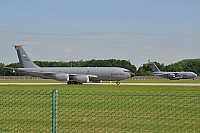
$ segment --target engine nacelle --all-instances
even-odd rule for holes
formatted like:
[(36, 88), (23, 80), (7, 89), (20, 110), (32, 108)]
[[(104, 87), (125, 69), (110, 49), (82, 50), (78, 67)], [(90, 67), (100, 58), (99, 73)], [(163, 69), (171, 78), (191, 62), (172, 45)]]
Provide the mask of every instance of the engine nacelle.
[(64, 73), (60, 73), (62, 74), (57, 74), (55, 75), (55, 79), (59, 81), (68, 81), (69, 79), (69, 75)]
[(78, 75), (75, 77), (75, 81), (81, 83), (85, 83), (89, 82), (89, 77), (86, 75)]
[(171, 78), (175, 78), (175, 74), (171, 73), (167, 75)]

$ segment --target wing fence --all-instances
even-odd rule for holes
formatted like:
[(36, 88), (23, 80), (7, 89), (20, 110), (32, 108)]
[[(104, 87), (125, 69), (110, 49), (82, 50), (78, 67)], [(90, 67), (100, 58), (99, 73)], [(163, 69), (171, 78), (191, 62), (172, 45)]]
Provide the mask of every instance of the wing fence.
[[(91, 133), (106, 133), (145, 132), (147, 133), (152, 132), (193, 132), (195, 133), (200, 132), (200, 94), (195, 91), (112, 91), (74, 90), (58, 90), (56, 104), (57, 121), (56, 126), (56, 132), (61, 133), (65, 132), (72, 133), (86, 132)], [(0, 132), (10, 133), (23, 132), (37, 132), (41, 133), (45, 132), (47, 133), (52, 132), (52, 90), (0, 90)]]

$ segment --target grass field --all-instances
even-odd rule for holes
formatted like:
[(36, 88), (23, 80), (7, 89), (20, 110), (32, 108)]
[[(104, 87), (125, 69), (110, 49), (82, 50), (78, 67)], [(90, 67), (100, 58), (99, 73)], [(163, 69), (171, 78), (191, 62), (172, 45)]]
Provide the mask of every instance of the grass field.
[[(200, 86), (135, 86), (99, 85), (28, 85), (0, 85), (0, 132), (46, 132), (51, 132), (51, 108), (52, 110), (51, 101), (52, 101), (51, 94), (53, 89), (58, 89), (58, 97), (57, 132), (110, 132), (187, 132), (199, 132), (200, 116)], [(0, 80), (1, 83), (6, 82), (21, 82), (35, 83), (42, 82), (58, 82), (51, 80)], [(171, 81), (173, 82), (190, 83), (200, 83), (192, 80)], [(166, 82), (172, 82), (168, 80), (163, 80)], [(144, 81), (136, 81), (140, 83)], [(154, 81), (146, 81), (149, 82), (156, 82)], [(127, 80), (126, 82), (133, 82)]]

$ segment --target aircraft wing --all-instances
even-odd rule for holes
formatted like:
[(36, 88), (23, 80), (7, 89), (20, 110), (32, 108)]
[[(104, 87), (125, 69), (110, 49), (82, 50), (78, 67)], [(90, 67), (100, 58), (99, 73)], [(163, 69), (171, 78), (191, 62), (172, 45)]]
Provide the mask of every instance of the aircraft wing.
[[(16, 68), (6, 67), (4, 67), (4, 68), (9, 70), (13, 72), (16, 72), (21, 74), (34, 76), (36, 77), (51, 78), (53, 79), (57, 74), (62, 74), (60, 73), (51, 72), (47, 72), (33, 71), (27, 71)], [(65, 74), (68, 75), (69, 77), (69, 78), (73, 79), (77, 76), (80, 76), (80, 74)], [(85, 75), (83, 76), (87, 76), (92, 80), (93, 80), (99, 76), (93, 75)], [(63, 74), (64, 74), (66, 73), (62, 73)]]
[(170, 78), (175, 78), (177, 76), (173, 73), (166, 73), (162, 74)]
[(51, 72), (45, 72), (31, 71), (27, 71), (16, 68), (6, 67), (4, 68), (7, 69), (14, 73), (15, 72), (20, 73), (18, 74), (29, 75), (37, 77), (46, 77), (53, 78), (55, 75), (55, 73)]
[(8, 69), (10, 71), (14, 73), (17, 72), (21, 73), (19, 72), (24, 72), (24, 71), (17, 68), (8, 67), (4, 67), (4, 69)]
[(163, 72), (153, 72), (154, 75), (161, 76), (166, 76), (175, 75), (173, 73)]
[(183, 76), (183, 74), (181, 73), (175, 72), (170, 73), (166, 74), (168, 73), (164, 74), (171, 78), (177, 79), (181, 79)]
[(178, 72), (161, 72), (157, 73), (153, 73), (158, 76), (162, 76), (170, 79), (181, 79), (183, 76), (183, 74)]
[(173, 73), (175, 74), (175, 78), (178, 79), (179, 79), (183, 78), (183, 74), (181, 73)]

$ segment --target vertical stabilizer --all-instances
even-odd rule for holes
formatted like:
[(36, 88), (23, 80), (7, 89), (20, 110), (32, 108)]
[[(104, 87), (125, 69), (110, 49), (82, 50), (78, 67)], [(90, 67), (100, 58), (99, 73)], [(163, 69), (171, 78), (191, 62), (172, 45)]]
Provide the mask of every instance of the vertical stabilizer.
[(152, 71), (153, 72), (160, 72), (159, 68), (158, 68), (154, 62), (149, 62), (148, 64)]
[(19, 59), (20, 67), (23, 68), (36, 68), (39, 67), (35, 64), (33, 62), (29, 57), (24, 50), (22, 46), (14, 46), (17, 52), (17, 54)]

